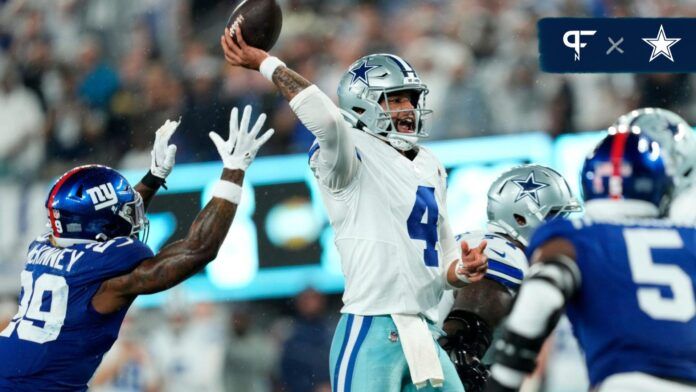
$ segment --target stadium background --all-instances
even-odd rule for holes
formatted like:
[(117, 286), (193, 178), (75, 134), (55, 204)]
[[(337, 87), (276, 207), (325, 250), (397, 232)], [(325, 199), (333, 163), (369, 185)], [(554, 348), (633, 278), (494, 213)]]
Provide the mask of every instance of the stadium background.
[[(218, 40), (233, 1), (205, 0), (0, 0), (0, 326), (13, 315), (25, 250), (31, 238), (45, 230), (44, 199), (51, 181), (68, 168), (83, 163), (102, 163), (124, 170), (136, 182), (149, 166), (149, 153), (155, 130), (167, 119), (183, 118), (173, 142), (180, 146), (169, 189), (152, 205), (150, 245), (156, 249), (181, 235), (208, 196), (208, 187), (221, 167), (207, 131), (226, 132), (229, 108), (249, 104), (267, 113), (276, 133), (248, 174), (245, 198), (218, 260), (179, 289), (139, 300), (114, 349), (95, 378), (95, 391), (328, 391), (328, 349), (340, 303), (342, 280), (329, 225), (307, 169), (305, 153), (313, 139), (269, 83), (256, 73), (224, 66)], [(640, 106), (659, 106), (678, 112), (691, 123), (696, 121), (692, 88), (696, 80), (688, 75), (549, 75), (538, 71), (536, 21), (545, 16), (696, 16), (694, 1), (568, 0), (432, 0), (428, 1), (284, 0), (284, 31), (272, 52), (333, 96), (340, 75), (356, 58), (371, 52), (394, 52), (413, 64), (429, 87), (428, 106), (434, 110), (429, 144), (449, 169), (449, 210), (458, 231), (480, 227), (485, 217), (485, 191), (496, 174), (512, 164), (535, 161), (561, 169), (577, 190), (577, 165), (599, 135), (588, 131), (605, 128), (620, 114)], [(578, 391), (584, 388), (583, 373), (567, 329), (561, 329), (541, 391)]]

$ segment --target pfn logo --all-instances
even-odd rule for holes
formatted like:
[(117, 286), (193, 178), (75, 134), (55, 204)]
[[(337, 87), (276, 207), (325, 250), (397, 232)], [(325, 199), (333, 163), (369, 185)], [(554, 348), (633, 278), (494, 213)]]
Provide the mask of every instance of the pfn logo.
[(98, 210), (112, 206), (118, 202), (117, 196), (114, 188), (111, 183), (106, 183), (89, 189), (86, 191), (91, 198), (94, 204), (95, 210)]
[(586, 42), (581, 42), (581, 36), (593, 36), (596, 32), (596, 30), (570, 30), (565, 33), (563, 37), (563, 42), (565, 46), (574, 49), (575, 53), (574, 60), (579, 62), (580, 58), (580, 50), (588, 45)]

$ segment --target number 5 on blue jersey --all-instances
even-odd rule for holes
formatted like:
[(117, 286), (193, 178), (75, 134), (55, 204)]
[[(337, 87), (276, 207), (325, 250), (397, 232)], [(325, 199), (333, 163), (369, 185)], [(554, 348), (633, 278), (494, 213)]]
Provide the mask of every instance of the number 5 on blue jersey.
[[(427, 267), (438, 267), (438, 255), (435, 247), (438, 241), (437, 222), (438, 222), (439, 210), (435, 196), (435, 187), (418, 186), (415, 203), (411, 212), (407, 220), (407, 227), (410, 238), (425, 241), (426, 245), (424, 252), (424, 262)], [(425, 216), (425, 224), (423, 222)]]

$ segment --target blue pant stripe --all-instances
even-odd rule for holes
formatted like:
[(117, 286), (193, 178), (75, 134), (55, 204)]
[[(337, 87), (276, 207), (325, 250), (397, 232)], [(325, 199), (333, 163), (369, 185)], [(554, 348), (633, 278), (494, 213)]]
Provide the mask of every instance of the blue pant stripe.
[(335, 365), (333, 382), (333, 386), (334, 390), (338, 390), (338, 385), (337, 387), (339, 372), (348, 341), (349, 339), (354, 317), (352, 314), (349, 314), (347, 318), (347, 322), (345, 330), (345, 333), (340, 351)]
[(366, 337), (373, 319), (373, 316), (365, 316), (363, 320), (355, 346), (350, 356), (346, 374), (346, 379), (345, 392), (350, 392), (352, 384), (352, 377), (356, 359), (361, 346)]

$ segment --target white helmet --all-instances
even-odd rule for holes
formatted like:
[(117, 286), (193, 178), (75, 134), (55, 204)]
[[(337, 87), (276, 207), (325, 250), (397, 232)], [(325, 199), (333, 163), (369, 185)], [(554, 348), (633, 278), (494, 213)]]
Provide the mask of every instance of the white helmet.
[(634, 127), (659, 143), (674, 173), (675, 194), (678, 194), (696, 182), (696, 139), (694, 131), (684, 119), (675, 113), (668, 110), (657, 108), (641, 108), (630, 112), (620, 117), (613, 126), (616, 130), (626, 126), (632, 131)]
[(507, 234), (527, 247), (533, 230), (546, 220), (558, 217), (564, 217), (573, 212), (578, 212), (582, 210), (581, 205), (575, 197), (563, 176), (551, 168), (540, 165), (522, 165), (510, 169), (501, 174), (492, 184), (488, 192), (488, 200), (487, 209), (489, 230)]

